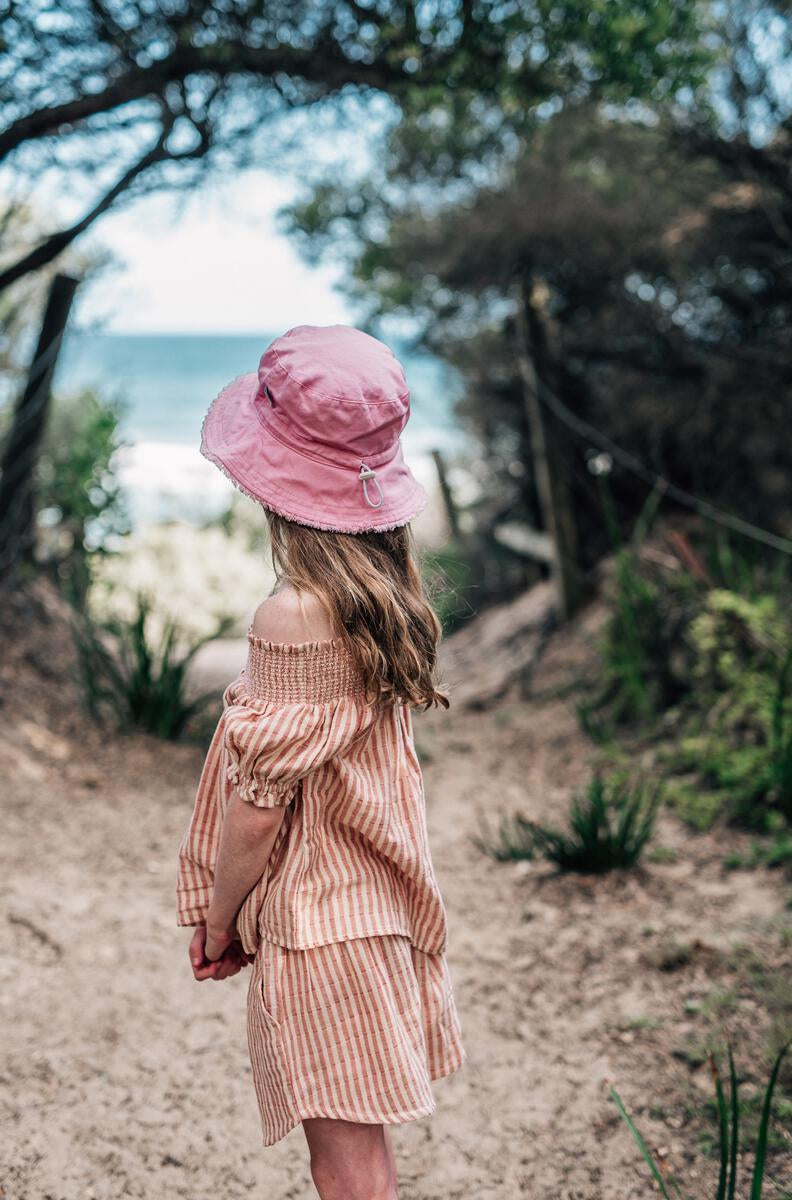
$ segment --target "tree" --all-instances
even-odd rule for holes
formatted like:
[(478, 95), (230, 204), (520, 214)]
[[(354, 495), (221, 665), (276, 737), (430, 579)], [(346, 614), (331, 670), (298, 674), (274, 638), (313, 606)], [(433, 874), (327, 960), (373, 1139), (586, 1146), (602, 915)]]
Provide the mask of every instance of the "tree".
[(3, 57), (0, 79), (0, 155), (22, 179), (55, 165), (68, 175), (88, 171), (96, 189), (80, 218), (18, 253), (0, 243), (0, 291), (51, 262), (123, 196), (158, 185), (193, 182), (208, 166), (272, 160), (285, 135), (284, 116), (356, 94), (385, 93), (412, 118), (405, 128), (405, 147), (414, 128), (431, 151), (431, 131), (475, 127), (456, 118), (472, 109), (480, 114), (476, 137), (455, 148), (482, 159), (530, 109), (560, 94), (591, 94), (604, 84), (613, 95), (633, 94), (642, 76), (672, 75), (693, 56), (691, 6), (676, 0), (584, 4), (576, 0), (540, 0), (530, 8), (514, 0), (438, 0), (430, 5), (412, 0), (301, 0), (178, 0), (164, 5), (153, 0), (76, 0), (56, 10), (29, 0), (17, 0), (1, 25)]
[[(17, 184), (53, 167), (79, 192), (88, 180), (93, 191), (79, 218), (24, 245), (0, 234), (0, 293), (50, 266), (110, 207), (144, 188), (194, 185), (203, 171), (273, 160), (298, 144), (304, 172), (321, 114), (340, 119), (350, 115), (355, 142), (366, 135), (366, 100), (376, 94), (389, 98), (389, 156), (397, 183), (399, 161), (410, 162), (414, 184), (428, 194), (437, 183), (463, 174), (471, 186), (512, 152), (512, 145), (557, 104), (653, 95), (694, 76), (702, 61), (693, 5), (676, 0), (540, 0), (528, 7), (519, 0), (396, 0), (168, 0), (76, 0), (56, 11), (30, 0), (16, 0), (0, 28), (4, 52), (0, 72), (0, 159)], [(307, 109), (313, 113), (310, 126), (299, 119)], [(18, 427), (29, 422), (26, 412), (18, 412)]]
[[(472, 162), (450, 175), (426, 172), (427, 147), (406, 140), (402, 126), (393, 131), (391, 152), (374, 171), (351, 186), (328, 176), (285, 216), (307, 253), (345, 255), (349, 288), (373, 322), (393, 314), (416, 321), (422, 343), (460, 368), (470, 384), (457, 410), (481, 443), (482, 523), (488, 528), (509, 517), (536, 524), (542, 521), (532, 466), (532, 442), (518, 364), (518, 338), (525, 340), (542, 387), (666, 478), (780, 530), (789, 516), (781, 483), (789, 474), (790, 443), (775, 434), (785, 423), (792, 378), (790, 363), (792, 184), (789, 115), (773, 65), (755, 22), (782, 21), (780, 46), (789, 41), (792, 23), (779, 6), (756, 4), (747, 22), (736, 4), (707, 35), (721, 44), (716, 70), (706, 83), (675, 94), (671, 79), (643, 76), (641, 101), (605, 105), (590, 99), (559, 104), (556, 113), (525, 122), (508, 153), (503, 152), (477, 180)], [(584, 567), (598, 558), (608, 544), (580, 442), (565, 433), (574, 455), (572, 478)], [(646, 498), (646, 482), (621, 472), (613, 480), (628, 520)], [(478, 134), (462, 129), (451, 138), (455, 149)], [(527, 317), (521, 333), (516, 317), (522, 309)]]

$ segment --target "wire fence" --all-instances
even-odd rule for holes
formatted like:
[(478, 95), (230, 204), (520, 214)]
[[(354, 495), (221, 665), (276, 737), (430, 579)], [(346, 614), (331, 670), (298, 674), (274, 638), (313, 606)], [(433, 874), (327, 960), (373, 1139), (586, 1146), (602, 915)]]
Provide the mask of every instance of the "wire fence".
[(568, 429), (578, 437), (597, 447), (619, 465), (671, 500), (694, 511), (706, 519), (792, 557), (792, 540), (769, 531), (692, 494), (653, 470), (602, 432), (572, 411), (562, 400), (543, 384), (539, 391), (540, 402)]

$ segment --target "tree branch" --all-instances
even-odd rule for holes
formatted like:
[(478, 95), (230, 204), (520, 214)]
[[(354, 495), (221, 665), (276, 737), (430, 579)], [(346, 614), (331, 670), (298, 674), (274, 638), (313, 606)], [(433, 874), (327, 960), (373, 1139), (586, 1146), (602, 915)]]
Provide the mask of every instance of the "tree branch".
[(79, 124), (98, 114), (107, 112), (138, 100), (159, 99), (168, 84), (184, 82), (191, 74), (213, 74), (222, 79), (245, 74), (255, 75), (268, 82), (273, 74), (279, 72), (320, 87), (326, 95), (348, 84), (394, 89), (408, 82), (400, 69), (382, 61), (370, 64), (350, 61), (336, 47), (324, 46), (321, 54), (308, 50), (280, 47), (276, 49), (257, 48), (239, 43), (226, 43), (220, 47), (182, 47), (170, 57), (145, 68), (128, 69), (101, 92), (76, 97), (59, 105), (47, 106), (21, 117), (0, 134), (0, 161), (21, 144), (58, 133), (64, 126)]
[(792, 175), (788, 159), (788, 142), (784, 149), (786, 153), (778, 153), (775, 147), (779, 144), (781, 138), (788, 139), (789, 131), (783, 126), (775, 144), (770, 147), (756, 146), (744, 137), (729, 140), (703, 131), (673, 130), (676, 141), (688, 155), (707, 155), (723, 165), (731, 167), (744, 177), (748, 167), (757, 176), (774, 185), (786, 196), (792, 191)]
[(191, 150), (175, 154), (168, 151), (166, 143), (173, 124), (172, 120), (167, 122), (154, 146), (122, 174), (116, 182), (84, 216), (75, 224), (50, 236), (11, 266), (0, 273), (0, 293), (26, 275), (48, 265), (100, 216), (109, 209), (116, 199), (141, 175), (159, 162), (201, 157), (208, 149), (209, 129), (197, 129), (200, 144)]

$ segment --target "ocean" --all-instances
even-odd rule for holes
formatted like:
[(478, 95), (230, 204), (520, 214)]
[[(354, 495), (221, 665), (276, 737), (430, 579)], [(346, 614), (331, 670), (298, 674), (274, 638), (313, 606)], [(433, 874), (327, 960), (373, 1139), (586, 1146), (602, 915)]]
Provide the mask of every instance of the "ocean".
[[(67, 334), (58, 365), (55, 394), (90, 389), (122, 403), (121, 434), (126, 444), (119, 454), (118, 468), (134, 527), (173, 519), (199, 524), (224, 512), (234, 492), (231, 483), (199, 453), (201, 423), (209, 404), (226, 383), (238, 375), (255, 371), (262, 351), (275, 335), (249, 336), (127, 335), (75, 330)], [(429, 452), (437, 447), (451, 453), (466, 443), (454, 419), (453, 404), (462, 384), (452, 370), (432, 356), (414, 353), (393, 344), (404, 365), (411, 394), (411, 417), (402, 439), (405, 457), (423, 485), (434, 485), (434, 466)]]

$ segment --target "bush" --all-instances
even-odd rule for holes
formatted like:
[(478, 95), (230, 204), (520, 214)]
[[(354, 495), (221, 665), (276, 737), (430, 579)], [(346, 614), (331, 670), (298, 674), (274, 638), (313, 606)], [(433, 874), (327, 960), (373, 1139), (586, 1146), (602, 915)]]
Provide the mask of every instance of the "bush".
[(664, 707), (675, 693), (670, 675), (672, 625), (665, 610), (662, 590), (642, 573), (635, 555), (629, 551), (621, 551), (616, 560), (616, 589), (613, 614), (607, 624), (602, 648), (604, 684), (594, 706), (606, 710), (609, 720), (616, 725), (643, 721)]
[(190, 663), (203, 645), (228, 631), (232, 619), (223, 619), (212, 634), (187, 643), (176, 623), (169, 619), (164, 623), (159, 638), (154, 639), (150, 633), (151, 602), (143, 595), (138, 595), (136, 613), (131, 621), (113, 620), (98, 622), (83, 612), (75, 617), (73, 629), (80, 664), (83, 689), (88, 709), (97, 720), (112, 716), (120, 728), (137, 727), (164, 738), (175, 739), (181, 735), (188, 721), (217, 695), (213, 692), (188, 699), (186, 693), (186, 673)]
[(664, 785), (664, 795), (666, 802), (684, 822), (699, 832), (705, 832), (712, 828), (722, 815), (724, 807), (724, 794), (715, 790), (708, 790), (697, 781), (689, 782), (670, 780)]
[(602, 663), (602, 683), (592, 701), (579, 707), (581, 722), (588, 733), (597, 738), (610, 733), (614, 727), (643, 724), (683, 696), (689, 685), (678, 651), (683, 632), (701, 586), (687, 571), (672, 576), (656, 568), (652, 570), (641, 560), (639, 550), (659, 504), (660, 494), (655, 491), (650, 494), (635, 524), (629, 544), (623, 544), (606, 472), (598, 476), (604, 519), (609, 531), (615, 558), (614, 590), (611, 615), (606, 625), (601, 649)]
[(701, 611), (692, 622), (688, 634), (691, 657), (691, 678), (695, 686), (695, 704), (689, 705), (674, 762), (682, 771), (693, 772), (702, 792), (722, 796), (722, 809), (731, 820), (758, 830), (769, 830), (774, 815), (792, 822), (792, 626), (782, 600), (769, 594), (750, 599), (722, 589), (714, 589), (706, 596)]
[(48, 421), (42, 451), (36, 468), (37, 536), (37, 557), (56, 572), (59, 581), (76, 601), (80, 601), (88, 590), (90, 576), (88, 561), (92, 554), (106, 552), (108, 543), (129, 531), (129, 523), (123, 495), (114, 468), (115, 455), (121, 445), (119, 430), (121, 410), (117, 404), (101, 400), (91, 391), (54, 401)]
[[(730, 1082), (728, 1101), (714, 1058), (710, 1057), (714, 1080), (719, 1133), (720, 1172), (716, 1191), (711, 1200), (734, 1200), (736, 1192), (739, 1143), (740, 1112), (739, 1089), (732, 1050), (729, 1045), (728, 1052)], [(768, 1137), (774, 1092), (782, 1063), (791, 1043), (787, 1042), (778, 1053), (764, 1094), (756, 1141), (750, 1200), (761, 1200), (766, 1169)], [(627, 1111), (619, 1094), (611, 1087), (610, 1094), (637, 1144), (665, 1200), (671, 1200), (662, 1171)], [(674, 1183), (676, 1194), (682, 1194)]]
[(499, 861), (530, 860), (540, 856), (556, 865), (560, 871), (600, 874), (616, 869), (632, 868), (639, 859), (652, 833), (658, 805), (658, 795), (656, 791), (648, 800), (645, 790), (623, 781), (604, 782), (599, 776), (594, 776), (584, 796), (574, 798), (569, 818), (569, 828), (566, 832), (537, 824), (518, 814), (501, 821), (497, 838), (494, 842), (484, 837), (473, 838), (479, 849)]
[[(616, 542), (615, 593), (602, 647), (601, 687), (593, 702), (579, 708), (582, 724), (591, 737), (600, 738), (618, 726), (638, 727), (663, 713), (663, 722), (653, 721), (652, 732), (665, 738), (658, 755), (668, 769), (667, 795), (681, 816), (699, 830), (710, 827), (720, 816), (761, 832), (770, 832), (773, 817), (792, 824), (792, 614), (787, 559), (739, 553), (722, 537), (698, 553), (684, 535), (674, 531), (673, 542), (681, 569), (669, 571), (658, 554), (645, 563), (633, 547)], [(739, 581), (741, 593), (722, 585), (726, 576)], [(606, 517), (614, 524), (606, 486), (603, 492)]]

